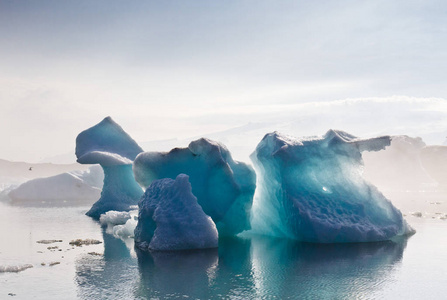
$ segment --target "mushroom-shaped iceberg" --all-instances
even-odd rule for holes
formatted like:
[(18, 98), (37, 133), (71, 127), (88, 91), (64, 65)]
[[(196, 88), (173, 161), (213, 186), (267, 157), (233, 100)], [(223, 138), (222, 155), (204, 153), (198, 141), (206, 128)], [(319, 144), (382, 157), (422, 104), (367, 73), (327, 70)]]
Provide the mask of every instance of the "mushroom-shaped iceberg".
[(130, 210), (132, 205), (136, 205), (143, 192), (141, 188), (134, 179), (132, 168), (133, 161), (138, 154), (143, 151), (133, 139), (116, 123), (110, 117), (106, 117), (103, 121), (79, 134), (76, 139), (76, 151), (77, 161), (82, 164), (100, 164), (104, 171), (104, 183), (100, 198), (91, 208), (86, 214), (95, 219), (99, 219), (100, 215), (110, 210), (121, 211), (126, 211)]

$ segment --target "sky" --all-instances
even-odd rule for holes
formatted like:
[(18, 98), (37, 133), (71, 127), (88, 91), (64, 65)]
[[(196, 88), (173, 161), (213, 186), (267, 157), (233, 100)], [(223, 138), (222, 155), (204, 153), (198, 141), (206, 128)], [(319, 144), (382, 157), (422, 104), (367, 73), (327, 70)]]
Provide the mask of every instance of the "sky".
[(360, 136), (383, 134), (404, 134), (423, 137), (427, 143), (442, 144), (447, 136), (447, 22), (445, 18), (446, 1), (133, 1), (111, 0), (49, 1), (0, 0), (0, 157), (9, 160), (35, 162), (74, 150), (76, 134), (110, 116), (138, 142), (172, 139), (185, 139), (213, 133), (231, 133), (227, 140), (232, 144), (235, 130), (256, 126), (260, 130), (284, 130), (300, 135), (323, 134), (330, 128), (346, 130)]

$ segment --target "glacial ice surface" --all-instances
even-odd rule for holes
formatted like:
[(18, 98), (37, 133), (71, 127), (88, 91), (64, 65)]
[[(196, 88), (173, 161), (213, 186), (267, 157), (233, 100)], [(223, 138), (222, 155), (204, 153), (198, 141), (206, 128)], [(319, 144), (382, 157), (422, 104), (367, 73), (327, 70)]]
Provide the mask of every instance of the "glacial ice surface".
[(135, 232), (135, 243), (140, 249), (147, 250), (176, 250), (195, 249), (214, 248), (218, 246), (218, 233), (215, 224), (211, 218), (204, 213), (201, 206), (197, 202), (197, 198), (192, 194), (192, 190), (188, 175), (183, 174), (179, 174), (175, 180), (167, 178), (154, 181), (145, 192), (139, 203), (139, 211), (138, 222)]
[(251, 157), (258, 175), (258, 188), (253, 207), (253, 231), (268, 235), (292, 238), (300, 241), (326, 243), (341, 242), (367, 242), (387, 240), (395, 236), (413, 233), (414, 231), (403, 218), (401, 212), (397, 209), (372, 185), (362, 178), (362, 151), (378, 151), (390, 145), (390, 137), (386, 136), (369, 139), (360, 139), (342, 131), (330, 130), (322, 137), (296, 139), (276, 132), (267, 134), (258, 145)]
[(216, 142), (204, 138), (191, 142), (187, 148), (176, 148), (168, 152), (145, 152), (138, 155), (134, 162), (134, 170), (135, 178), (140, 185), (146, 188), (156, 179), (169, 178), (174, 179), (181, 173), (188, 175), (192, 186), (192, 192), (196, 197), (204, 212), (212, 218), (216, 225), (220, 235), (235, 235), (250, 228), (250, 214), (256, 182), (256, 176), (251, 166), (241, 162), (234, 161), (226, 147)]
[(104, 182), (101, 197), (86, 214), (95, 219), (99, 219), (100, 215), (110, 210), (121, 211), (126, 211), (130, 210), (132, 205), (136, 205), (143, 192), (134, 179), (132, 168), (132, 162), (139, 153), (143, 151), (133, 139), (116, 123), (110, 117), (106, 117), (103, 121), (79, 134), (76, 139), (76, 155), (79, 163), (86, 164), (94, 164), (99, 163), (102, 167), (104, 171)]
[(90, 205), (100, 196), (102, 183), (103, 176), (102, 169), (98, 166), (93, 166), (84, 171), (74, 171), (60, 174), (44, 178), (38, 178), (30, 180), (17, 187), (11, 188), (4, 197), (4, 199), (14, 205), (47, 206), (83, 205), (87, 204)]

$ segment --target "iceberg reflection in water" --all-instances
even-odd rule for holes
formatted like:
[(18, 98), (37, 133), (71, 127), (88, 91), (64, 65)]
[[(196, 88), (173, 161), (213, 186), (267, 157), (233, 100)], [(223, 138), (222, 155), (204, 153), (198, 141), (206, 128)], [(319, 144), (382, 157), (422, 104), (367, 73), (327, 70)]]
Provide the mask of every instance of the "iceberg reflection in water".
[(375, 243), (343, 244), (318, 244), (302, 243), (290, 240), (261, 237), (219, 239), (219, 249), (198, 250), (169, 252), (144, 252), (136, 250), (137, 258), (132, 257), (131, 252), (124, 242), (104, 232), (104, 257), (84, 256), (77, 261), (76, 276), (79, 297), (87, 299), (101, 296), (144, 299), (149, 298), (169, 298), (190, 297), (195, 299), (226, 298), (238, 299), (275, 297), (280, 299), (293, 298), (360, 298), (370, 296), (392, 284), (393, 273), (400, 264), (406, 244), (406, 239)]

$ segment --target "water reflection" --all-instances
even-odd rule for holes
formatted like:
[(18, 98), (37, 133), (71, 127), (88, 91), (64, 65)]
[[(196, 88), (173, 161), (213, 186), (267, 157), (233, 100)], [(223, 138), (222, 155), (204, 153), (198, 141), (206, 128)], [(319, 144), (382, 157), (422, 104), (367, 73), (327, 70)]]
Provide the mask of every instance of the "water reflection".
[(148, 253), (137, 250), (138, 262), (141, 279), (137, 292), (137, 296), (142, 296), (179, 297), (186, 295), (195, 298), (209, 298), (208, 289), (211, 280), (214, 278), (218, 263), (218, 254), (217, 249), (173, 252), (160, 252)]
[(76, 261), (76, 276), (75, 280), (78, 287), (78, 297), (84, 299), (131, 299), (133, 294), (132, 289), (137, 279), (137, 265), (135, 260), (130, 254), (129, 250), (123, 241), (109, 234), (104, 229), (102, 230), (104, 246), (104, 251), (103, 255), (90, 254), (86, 252), (80, 256)]
[(301, 243), (288, 240), (279, 240), (267, 238), (252, 238), (252, 249), (253, 277), (256, 286), (257, 298), (263, 298), (267, 295), (275, 295), (281, 299), (292, 298), (338, 299), (371, 297), (371, 293), (376, 293), (387, 285), (393, 270), (400, 262), (406, 245), (406, 239), (376, 243), (338, 244), (319, 244)]
[(233, 238), (219, 240), (219, 249), (200, 250), (181, 252), (172, 252), (168, 253), (158, 252), (150, 253), (137, 251), (141, 278), (140, 286), (137, 296), (169, 298), (175, 298), (187, 296), (197, 299), (205, 299), (230, 297), (235, 298), (240, 297), (245, 298), (253, 295), (254, 287), (251, 269), (250, 252), (251, 244), (250, 240)]
[(277, 298), (281, 299), (312, 298), (370, 298), (392, 283), (392, 276), (402, 257), (406, 244), (406, 240), (376, 243), (317, 245), (263, 237), (220, 239), (218, 249), (194, 251), (162, 252), (147, 253), (136, 250), (137, 259), (133, 258), (124, 242), (104, 232), (104, 257), (84, 256), (77, 261), (77, 271), (76, 278), (80, 291), (80, 296), (86, 298), (100, 296), (146, 299), (151, 298), (177, 298), (187, 296), (196, 299), (225, 298), (239, 299), (256, 298)]

